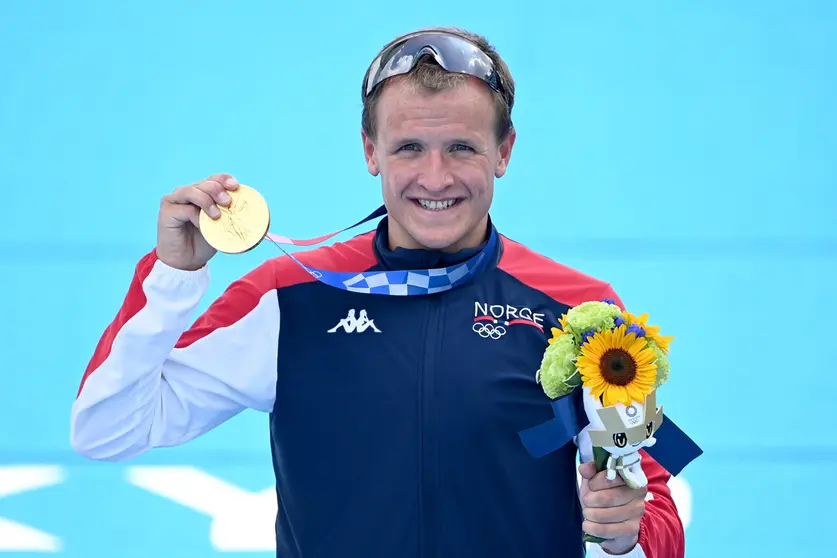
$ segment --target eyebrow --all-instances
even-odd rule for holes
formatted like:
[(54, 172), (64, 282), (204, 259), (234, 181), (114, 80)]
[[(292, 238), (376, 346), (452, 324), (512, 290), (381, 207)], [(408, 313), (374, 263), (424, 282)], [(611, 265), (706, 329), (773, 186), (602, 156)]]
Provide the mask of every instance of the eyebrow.
[[(462, 137), (456, 137), (446, 142), (448, 144), (464, 144), (476, 147), (484, 148), (483, 142), (477, 139), (470, 139)], [(426, 142), (413, 137), (404, 137), (400, 138), (394, 138), (387, 143), (392, 146), (397, 146), (415, 143), (421, 145), (427, 144)]]
[(402, 145), (412, 143), (418, 143), (420, 144), (424, 143), (416, 138), (408, 137), (398, 137), (388, 142), (393, 145)]

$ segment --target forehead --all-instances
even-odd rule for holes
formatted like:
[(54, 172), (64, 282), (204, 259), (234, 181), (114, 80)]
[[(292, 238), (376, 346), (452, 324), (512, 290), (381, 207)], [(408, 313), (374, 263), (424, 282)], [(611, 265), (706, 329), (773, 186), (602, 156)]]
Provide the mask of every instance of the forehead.
[(439, 91), (430, 91), (405, 80), (399, 80), (387, 85), (382, 92), (378, 103), (377, 112), (379, 132), (389, 134), (404, 132), (406, 129), (437, 128), (442, 126), (477, 133), (489, 133), (493, 131), (494, 101), (492, 94), (486, 86), (468, 79), (452, 88)]

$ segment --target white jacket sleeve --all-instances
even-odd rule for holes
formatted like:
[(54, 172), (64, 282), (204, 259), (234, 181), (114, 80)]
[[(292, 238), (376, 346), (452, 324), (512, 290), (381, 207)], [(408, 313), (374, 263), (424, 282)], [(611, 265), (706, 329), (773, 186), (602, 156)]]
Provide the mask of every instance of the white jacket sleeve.
[(91, 459), (114, 461), (130, 459), (156, 447), (179, 445), (207, 432), (248, 407), (270, 413), (274, 405), (280, 313), (272, 266), (265, 264), (231, 285), (190, 328), (190, 323), (209, 284), (208, 267), (195, 271), (182, 271), (167, 266), (152, 252), (141, 260), (121, 309), (102, 337), (86, 370), (71, 412), (71, 444), (76, 452)]

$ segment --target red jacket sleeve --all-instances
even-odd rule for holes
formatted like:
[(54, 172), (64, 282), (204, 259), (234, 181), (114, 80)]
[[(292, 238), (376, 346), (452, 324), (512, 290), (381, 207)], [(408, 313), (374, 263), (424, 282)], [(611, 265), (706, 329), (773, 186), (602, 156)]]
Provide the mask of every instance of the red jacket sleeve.
[[(643, 449), (640, 453), (642, 457), (642, 468), (648, 480), (647, 488), (650, 495), (646, 502), (646, 509), (640, 525), (639, 545), (647, 558), (685, 558), (685, 533), (679, 514), (667, 483), (672, 476)], [(609, 284), (602, 298), (610, 298), (625, 311), (625, 306)]]
[(667, 483), (671, 475), (644, 450), (639, 450), (642, 457), (642, 468), (648, 480), (648, 491), (650, 495), (646, 503), (645, 514), (641, 520), (639, 542), (647, 558), (685, 558), (685, 535), (681, 520)]

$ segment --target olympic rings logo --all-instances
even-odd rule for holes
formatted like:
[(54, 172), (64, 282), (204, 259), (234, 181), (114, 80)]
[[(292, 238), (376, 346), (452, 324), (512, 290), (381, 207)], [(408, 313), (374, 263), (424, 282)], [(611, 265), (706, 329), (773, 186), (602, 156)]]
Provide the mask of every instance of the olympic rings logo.
[(500, 325), (496, 325), (489, 323), (484, 323), (478, 322), (473, 324), (472, 329), (475, 332), (483, 338), (500, 339), (506, 332), (506, 328)]

